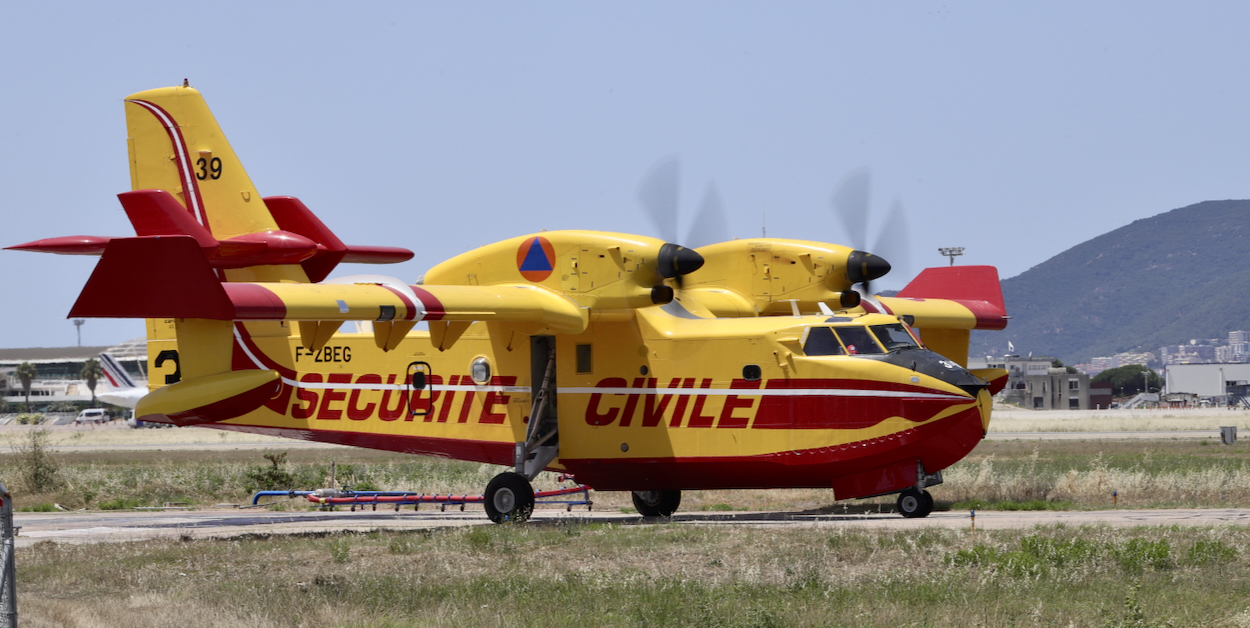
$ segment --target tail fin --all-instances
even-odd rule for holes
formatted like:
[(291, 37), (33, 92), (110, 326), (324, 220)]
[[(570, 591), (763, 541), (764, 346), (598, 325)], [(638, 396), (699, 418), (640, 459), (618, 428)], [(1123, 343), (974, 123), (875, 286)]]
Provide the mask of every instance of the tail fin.
[(279, 229), (199, 92), (192, 87), (181, 86), (155, 89), (132, 94), (125, 101), (132, 190), (158, 189), (170, 191), (201, 225), (208, 229), (217, 240), (224, 240), (240, 235)]
[[(414, 254), (407, 249), (345, 245), (298, 200), (288, 197), (261, 198), (198, 91), (188, 86), (155, 89), (134, 94), (125, 100), (132, 191), (118, 195), (138, 236), (193, 236), (213, 269), (230, 269), (220, 276), (227, 280), (320, 282), (341, 262), (394, 263), (409, 260)], [(70, 236), (36, 241), (7, 248), (63, 254), (101, 255), (113, 238), (94, 236)]]
[(122, 389), (136, 388), (137, 385), (116, 359), (111, 355), (107, 353), (101, 353), (99, 356), (99, 361), (106, 378), (111, 387), (118, 390)]

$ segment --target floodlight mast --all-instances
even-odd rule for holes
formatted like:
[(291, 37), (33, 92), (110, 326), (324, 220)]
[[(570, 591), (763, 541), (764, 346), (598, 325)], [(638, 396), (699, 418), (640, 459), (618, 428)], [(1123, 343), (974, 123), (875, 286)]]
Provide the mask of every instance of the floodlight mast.
[(939, 253), (950, 258), (950, 266), (953, 266), (955, 257), (958, 256), (963, 255), (964, 251), (964, 247), (939, 247)]
[(78, 346), (82, 347), (81, 342), (81, 326), (86, 322), (85, 319), (77, 318), (79, 319), (71, 319), (76, 328), (77, 334), (77, 338)]

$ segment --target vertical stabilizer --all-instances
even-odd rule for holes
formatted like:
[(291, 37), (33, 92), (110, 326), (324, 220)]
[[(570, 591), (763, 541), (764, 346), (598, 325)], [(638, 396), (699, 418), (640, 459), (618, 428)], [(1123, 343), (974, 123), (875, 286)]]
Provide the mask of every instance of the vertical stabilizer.
[(272, 217), (199, 92), (190, 86), (162, 88), (140, 92), (126, 98), (125, 105), (127, 122), (132, 190), (162, 189), (170, 192), (218, 240), (278, 228)]

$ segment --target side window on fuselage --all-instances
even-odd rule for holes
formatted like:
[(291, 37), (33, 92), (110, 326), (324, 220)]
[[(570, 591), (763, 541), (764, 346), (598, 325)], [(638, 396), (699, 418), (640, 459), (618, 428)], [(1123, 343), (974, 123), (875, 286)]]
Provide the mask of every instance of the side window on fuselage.
[(825, 327), (813, 327), (808, 329), (807, 335), (803, 350), (807, 356), (845, 355), (845, 351), (836, 338), (831, 328)]

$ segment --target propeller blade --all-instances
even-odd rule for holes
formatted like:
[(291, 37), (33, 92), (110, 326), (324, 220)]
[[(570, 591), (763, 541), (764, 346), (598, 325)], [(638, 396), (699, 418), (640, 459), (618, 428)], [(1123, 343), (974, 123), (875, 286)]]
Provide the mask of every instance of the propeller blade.
[(644, 177), (637, 191), (637, 198), (647, 211), (659, 232), (659, 236), (667, 242), (677, 241), (678, 237), (677, 225), (680, 181), (680, 159), (674, 155), (662, 159), (653, 166)]
[(887, 220), (883, 226), (872, 251), (876, 255), (888, 259), (897, 276), (909, 276), (910, 256), (911, 251), (910, 232), (905, 208), (900, 198), (896, 197), (887, 216)]
[(835, 189), (831, 198), (831, 203), (835, 212), (842, 220), (853, 248), (863, 250), (867, 244), (867, 233), (870, 199), (871, 176), (868, 167), (862, 167), (851, 171), (840, 180)]
[(727, 224), (727, 217), (721, 196), (714, 181), (709, 184), (702, 203), (685, 241), (687, 245), (693, 248), (726, 241), (730, 239)]

